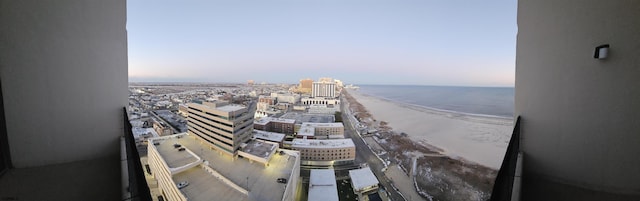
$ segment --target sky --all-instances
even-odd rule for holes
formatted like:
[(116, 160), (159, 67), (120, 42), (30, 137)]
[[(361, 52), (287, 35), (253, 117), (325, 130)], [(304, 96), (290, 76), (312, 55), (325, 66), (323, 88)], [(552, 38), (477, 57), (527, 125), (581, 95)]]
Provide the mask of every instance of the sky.
[(459, 86), (513, 86), (515, 78), (516, 16), (516, 0), (336, 0), (230, 0), (226, 1), (128, 0), (127, 15), (129, 78), (130, 82), (231, 82), (244, 83), (248, 80), (271, 83), (295, 83), (304, 78), (332, 77), (348, 84), (436, 85)]

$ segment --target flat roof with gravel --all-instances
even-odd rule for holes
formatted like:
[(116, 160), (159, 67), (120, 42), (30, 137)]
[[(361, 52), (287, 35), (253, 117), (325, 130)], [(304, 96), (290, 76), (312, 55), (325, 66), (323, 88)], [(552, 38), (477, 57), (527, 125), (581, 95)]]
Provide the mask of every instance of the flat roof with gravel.
[(242, 151), (261, 158), (268, 159), (270, 158), (273, 152), (273, 150), (278, 148), (278, 145), (276, 144), (271, 143), (267, 143), (255, 140), (252, 140), (247, 143), (245, 147), (242, 148)]

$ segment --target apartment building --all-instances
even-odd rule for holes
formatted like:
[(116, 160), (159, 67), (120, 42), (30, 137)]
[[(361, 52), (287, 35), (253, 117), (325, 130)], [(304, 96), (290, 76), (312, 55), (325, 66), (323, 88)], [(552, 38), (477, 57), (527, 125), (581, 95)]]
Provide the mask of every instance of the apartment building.
[(254, 129), (256, 129), (264, 131), (280, 133), (287, 134), (292, 134), (294, 133), (295, 125), (295, 120), (291, 119), (276, 118), (270, 117), (264, 117), (257, 120), (255, 120), (253, 125)]
[(298, 138), (318, 139), (337, 138), (344, 138), (344, 125), (341, 123), (316, 123), (304, 122), (300, 127), (296, 136)]
[(355, 144), (353, 143), (352, 139), (329, 139), (325, 140), (305, 139), (294, 139), (291, 143), (290, 148), (293, 150), (299, 151), (301, 155), (302, 164), (309, 165), (331, 165), (350, 162), (355, 160), (356, 152)]

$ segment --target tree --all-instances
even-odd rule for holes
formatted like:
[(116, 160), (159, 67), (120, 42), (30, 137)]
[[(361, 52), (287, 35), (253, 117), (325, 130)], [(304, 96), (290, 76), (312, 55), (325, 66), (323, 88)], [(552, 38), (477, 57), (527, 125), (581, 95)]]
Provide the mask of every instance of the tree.
[(335, 122), (343, 122), (342, 119), (341, 112), (337, 111), (336, 111), (334, 115), (335, 115)]

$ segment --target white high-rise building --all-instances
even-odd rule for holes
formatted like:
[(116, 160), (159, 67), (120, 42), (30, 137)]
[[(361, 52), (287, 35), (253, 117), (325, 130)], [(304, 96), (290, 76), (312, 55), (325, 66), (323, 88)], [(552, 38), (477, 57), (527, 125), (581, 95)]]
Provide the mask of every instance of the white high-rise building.
[(312, 97), (332, 97), (330, 98), (336, 97), (336, 83), (331, 81), (321, 81), (319, 82), (313, 82), (312, 87)]

